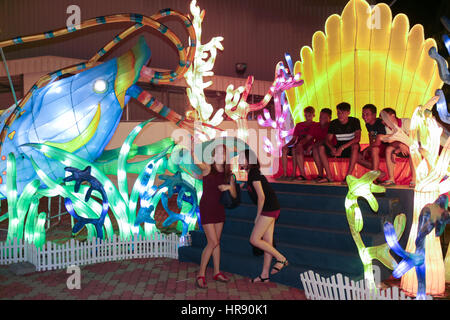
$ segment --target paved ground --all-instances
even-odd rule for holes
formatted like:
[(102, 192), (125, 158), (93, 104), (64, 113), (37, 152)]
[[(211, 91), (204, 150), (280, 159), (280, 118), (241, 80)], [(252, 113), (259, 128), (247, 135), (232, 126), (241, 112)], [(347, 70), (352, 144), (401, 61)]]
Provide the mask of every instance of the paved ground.
[(144, 259), (105, 263), (81, 267), (81, 289), (68, 290), (67, 281), (71, 275), (64, 270), (38, 272), (23, 276), (17, 276), (12, 273), (7, 266), (0, 266), (0, 300), (70, 300), (74, 299), (93, 300), (210, 300), (306, 300), (303, 291), (275, 283), (259, 284), (250, 284), (248, 278), (224, 273), (232, 279), (228, 284), (217, 282), (212, 279), (212, 269), (208, 269), (207, 276), (208, 286), (207, 290), (197, 288), (194, 281), (198, 266), (192, 263), (181, 263), (176, 260), (162, 258), (158, 259)]
[[(208, 290), (198, 289), (195, 285), (195, 277), (199, 266), (192, 263), (181, 263), (176, 260), (160, 258), (111, 262), (81, 267), (81, 289), (68, 290), (67, 281), (71, 275), (64, 270), (38, 272), (24, 276), (16, 276), (9, 270), (9, 266), (0, 266), (0, 300), (145, 300), (292, 300), (306, 300), (304, 292), (300, 290), (275, 283), (259, 284), (251, 284), (248, 278), (227, 273), (231, 280), (228, 284), (213, 281), (211, 268), (207, 271)], [(46, 236), (47, 240), (58, 243), (63, 243), (72, 238), (70, 222), (70, 217), (66, 215), (59, 224), (52, 223), (52, 228), (48, 230)], [(0, 242), (7, 238), (5, 230), (9, 223), (5, 221), (0, 224)], [(450, 300), (450, 284), (447, 284), (446, 293), (438, 299)], [(399, 280), (385, 281), (385, 286), (399, 286)], [(74, 237), (82, 242), (87, 236), (83, 232)], [(54, 206), (52, 202), (52, 211)]]
[[(195, 279), (198, 269), (198, 265), (191, 263), (181, 263), (177, 260), (161, 258), (157, 259), (146, 259), (111, 262), (81, 267), (81, 289), (68, 290), (66, 282), (71, 275), (67, 273), (66, 269), (35, 273), (23, 276), (17, 276), (9, 270), (9, 266), (0, 266), (0, 299), (28, 299), (51, 300), (92, 299), (96, 300), (111, 299), (141, 300), (139, 299), (210, 300), (306, 300), (305, 296), (303, 291), (275, 283), (257, 284), (249, 284), (249, 279), (241, 276), (224, 273), (232, 280), (227, 284), (214, 281), (212, 277), (212, 269), (208, 269), (207, 274), (208, 290), (199, 289), (195, 285)], [(70, 216), (65, 214), (59, 224), (56, 220), (52, 222), (52, 227), (46, 233), (46, 240), (60, 244), (72, 239)], [(0, 225), (0, 241), (5, 241), (8, 222), (4, 221)], [(83, 231), (73, 238), (82, 241), (86, 239), (87, 233)], [(52, 201), (52, 216), (57, 214), (57, 202)], [(47, 209), (45, 202), (42, 211)], [(6, 203), (2, 209), (7, 207)]]

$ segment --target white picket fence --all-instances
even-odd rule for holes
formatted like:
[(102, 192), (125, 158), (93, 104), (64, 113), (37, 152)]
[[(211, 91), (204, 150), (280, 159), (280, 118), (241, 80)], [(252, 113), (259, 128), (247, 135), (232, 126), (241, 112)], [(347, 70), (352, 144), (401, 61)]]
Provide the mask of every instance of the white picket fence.
[(93, 238), (84, 242), (80, 242), (73, 239), (66, 243), (61, 245), (49, 242), (41, 248), (37, 248), (34, 244), (15, 239), (10, 243), (0, 243), (0, 265), (3, 265), (22, 262), (30, 262), (36, 267), (36, 271), (42, 271), (60, 269), (66, 268), (72, 265), (86, 265), (105, 262), (132, 259), (157, 258), (164, 257), (174, 259), (178, 259), (178, 247), (190, 245), (190, 236), (180, 237), (175, 234), (166, 235), (157, 233), (149, 238), (144, 238), (140, 236), (136, 236), (130, 240), (124, 241), (120, 240), (118, 236), (104, 240)]
[[(301, 282), (302, 282), (306, 297), (309, 300), (413, 300), (413, 298), (405, 296), (407, 295), (397, 287), (394, 287), (383, 290), (379, 289), (375, 291), (367, 287), (364, 279), (357, 282), (355, 282), (347, 277), (343, 277), (343, 274), (338, 274), (327, 279), (312, 271), (307, 271), (300, 275)], [(427, 296), (426, 300), (432, 300), (432, 296)]]

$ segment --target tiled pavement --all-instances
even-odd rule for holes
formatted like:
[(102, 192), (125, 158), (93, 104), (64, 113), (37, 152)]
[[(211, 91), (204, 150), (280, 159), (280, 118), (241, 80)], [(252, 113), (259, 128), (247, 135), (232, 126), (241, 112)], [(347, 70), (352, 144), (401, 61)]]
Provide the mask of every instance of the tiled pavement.
[[(71, 275), (67, 273), (65, 269), (42, 272), (37, 272), (23, 276), (16, 276), (9, 270), (9, 266), (0, 266), (0, 300), (157, 300), (293, 300), (307, 300), (302, 290), (274, 283), (258, 284), (249, 284), (249, 279), (241, 276), (225, 273), (232, 280), (227, 284), (213, 281), (212, 276), (212, 269), (207, 270), (208, 290), (198, 289), (195, 285), (195, 277), (199, 266), (192, 263), (182, 263), (172, 259), (158, 258), (109, 262), (81, 267), (81, 289), (68, 290), (66, 282)], [(47, 234), (47, 240), (60, 243), (72, 238), (70, 232), (70, 217), (66, 214), (60, 224), (53, 225)], [(447, 284), (445, 294), (441, 297), (435, 297), (435, 299), (450, 300), (450, 284)], [(392, 280), (384, 282), (385, 287), (394, 286), (399, 286), (399, 280)], [(6, 237), (6, 231), (0, 229), (0, 240), (4, 241)], [(7, 220), (0, 224), (0, 228), (7, 229)], [(82, 241), (86, 235), (80, 234), (75, 238)]]
[(22, 276), (16, 276), (10, 271), (8, 266), (0, 266), (0, 300), (72, 300), (76, 299), (89, 300), (306, 300), (304, 292), (298, 289), (274, 283), (256, 284), (249, 283), (249, 278), (225, 273), (232, 280), (228, 283), (215, 282), (212, 278), (212, 269), (207, 270), (208, 290), (200, 289), (195, 286), (195, 277), (199, 266), (192, 263), (181, 263), (176, 260), (161, 258), (157, 259), (145, 259), (103, 263), (81, 267), (81, 289), (68, 290), (67, 281), (70, 276), (66, 269), (34, 273)]
[[(200, 289), (195, 286), (195, 278), (199, 266), (192, 263), (186, 263), (170, 259), (158, 258), (156, 259), (145, 259), (118, 261), (85, 266), (81, 266), (81, 289), (68, 290), (66, 282), (71, 275), (67, 273), (66, 269), (41, 272), (37, 272), (23, 276), (16, 276), (9, 270), (9, 266), (0, 266), (0, 300), (32, 299), (45, 300), (71, 300), (76, 299), (91, 300), (139, 300), (143, 299), (178, 300), (306, 300), (304, 292), (298, 289), (274, 283), (256, 284), (250, 284), (249, 278), (225, 273), (230, 279), (230, 283), (222, 283), (212, 280), (213, 270), (208, 267), (207, 274), (208, 290)], [(46, 233), (46, 240), (58, 243), (63, 243), (71, 239), (70, 215), (64, 215), (60, 224), (52, 224), (52, 228)], [(74, 238), (81, 241), (86, 238), (86, 232), (82, 232)], [(5, 230), (0, 230), (0, 241), (7, 239)], [(0, 228), (6, 229), (9, 225), (6, 220), (0, 224)]]

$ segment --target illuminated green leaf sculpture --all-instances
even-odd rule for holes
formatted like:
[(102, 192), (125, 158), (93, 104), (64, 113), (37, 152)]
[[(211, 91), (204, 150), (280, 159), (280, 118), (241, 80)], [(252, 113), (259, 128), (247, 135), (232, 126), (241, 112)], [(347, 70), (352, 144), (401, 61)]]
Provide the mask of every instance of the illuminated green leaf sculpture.
[[(71, 153), (50, 145), (40, 144), (27, 144), (52, 159), (61, 162), (64, 166), (82, 170), (91, 166), (91, 174), (103, 187), (107, 195), (111, 210), (117, 222), (120, 238), (126, 240), (136, 234), (149, 236), (158, 231), (151, 219), (160, 200), (169, 215), (163, 223), (163, 226), (177, 222), (177, 230), (185, 234), (196, 227), (198, 212), (198, 201), (202, 193), (202, 182), (194, 177), (193, 173), (200, 173), (199, 168), (194, 164), (189, 152), (183, 147), (174, 143), (173, 139), (168, 138), (147, 146), (138, 147), (132, 144), (144, 127), (152, 121), (151, 119), (137, 126), (129, 135), (120, 149), (107, 151), (97, 162), (91, 163)], [(9, 218), (8, 236), (7, 240), (22, 239), (40, 246), (45, 243), (45, 231), (46, 213), (38, 213), (39, 200), (44, 197), (53, 197), (58, 196), (69, 199), (73, 206), (73, 209), (80, 218), (89, 219), (98, 219), (102, 212), (102, 204), (97, 201), (103, 198), (97, 190), (89, 191), (90, 186), (81, 184), (77, 193), (74, 189), (74, 182), (63, 183), (63, 179), (56, 181), (51, 179), (31, 157), (32, 166), (41, 180), (31, 181), (17, 199), (15, 156), (11, 153), (8, 158), (7, 174), (8, 178), (8, 213), (1, 217), (2, 221)], [(115, 234), (110, 217), (106, 215), (102, 229), (96, 229), (93, 224), (85, 224), (88, 238), (99, 236), (110, 238)], [(137, 212), (139, 198), (141, 210), (145, 205), (144, 200), (150, 200), (153, 207), (148, 213), (148, 219), (137, 219)], [(167, 202), (174, 193), (178, 194), (177, 203), (181, 212), (177, 213), (168, 209)], [(139, 174), (130, 194), (128, 188), (128, 172)], [(126, 162), (138, 155), (150, 156), (146, 160), (137, 163)], [(168, 171), (173, 174), (159, 177), (167, 181), (159, 186), (155, 185), (156, 177)], [(117, 174), (117, 188), (105, 174)], [(86, 197), (87, 192), (92, 192), (93, 197)], [(141, 198), (144, 194), (151, 197), (146, 199)], [(144, 229), (140, 226), (144, 222)], [(40, 187), (43, 181), (45, 186)]]
[[(374, 212), (378, 211), (379, 205), (373, 193), (380, 193), (385, 192), (385, 188), (373, 183), (381, 173), (378, 171), (370, 171), (358, 179), (352, 176), (347, 176), (346, 180), (349, 188), (345, 201), (346, 214), (352, 236), (357, 247), (359, 255), (363, 264), (364, 270), (364, 277), (370, 289), (376, 290), (375, 280), (373, 274), (372, 260), (376, 259), (383, 263), (388, 268), (392, 270), (398, 264), (389, 253), (389, 247), (387, 243), (381, 245), (370, 247), (366, 247), (361, 237), (361, 233), (363, 228), (363, 218), (357, 201), (360, 196), (366, 199)], [(394, 226), (398, 240), (402, 236), (406, 223), (406, 216), (403, 214), (398, 214), (394, 221)]]

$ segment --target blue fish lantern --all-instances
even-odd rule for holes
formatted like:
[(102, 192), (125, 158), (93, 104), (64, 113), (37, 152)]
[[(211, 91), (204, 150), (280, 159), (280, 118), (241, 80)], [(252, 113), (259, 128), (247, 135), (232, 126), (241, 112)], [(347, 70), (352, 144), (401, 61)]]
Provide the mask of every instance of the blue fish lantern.
[[(50, 178), (63, 180), (65, 165), (46, 157), (45, 150), (39, 151), (27, 144), (31, 143), (44, 144), (65, 150), (89, 161), (95, 161), (103, 152), (119, 123), (124, 107), (131, 97), (135, 98), (147, 108), (173, 122), (178, 126), (193, 131), (193, 123), (158, 101), (148, 92), (137, 87), (138, 80), (155, 84), (167, 84), (182, 78), (194, 60), (197, 42), (197, 36), (189, 16), (170, 9), (163, 9), (149, 17), (133, 13), (102, 16), (86, 20), (76, 27), (68, 27), (39, 34), (0, 41), (0, 50), (3, 54), (3, 48), (38, 41), (55, 38), (93, 27), (117, 23), (131, 22), (134, 24), (116, 36), (93, 56), (89, 61), (53, 72), (41, 78), (21, 100), (0, 115), (0, 198), (6, 198), (6, 160), (10, 153), (14, 153), (17, 164), (17, 193), (20, 195), (27, 184), (38, 177), (31, 164), (31, 157)], [(152, 53), (142, 36), (132, 49), (121, 57), (112, 59), (95, 67), (96, 62), (120, 42), (144, 27), (156, 30), (176, 47), (179, 59), (176, 70), (157, 72), (146, 66)], [(171, 15), (181, 20), (189, 36), (189, 43), (186, 47), (172, 30), (158, 21)]]
[(0, 116), (0, 128), (7, 130), (7, 135), (1, 149), (0, 171), (3, 175), (0, 186), (1, 197), (6, 198), (6, 160), (9, 153), (14, 153), (17, 160), (17, 188), (19, 195), (28, 182), (38, 178), (30, 162), (31, 157), (45, 173), (55, 180), (64, 177), (64, 165), (47, 157), (39, 151), (24, 144), (39, 143), (56, 147), (73, 153), (89, 161), (95, 161), (102, 153), (115, 131), (121, 118), (124, 106), (128, 103), (130, 97), (127, 92), (139, 79), (141, 70), (149, 61), (151, 52), (142, 36), (136, 45), (121, 57), (110, 60), (100, 65), (72, 76), (51, 82), (45, 86), (34, 91), (32, 96), (25, 104), (17, 117), (7, 129), (5, 123), (11, 113), (15, 111), (15, 105), (11, 107)]

